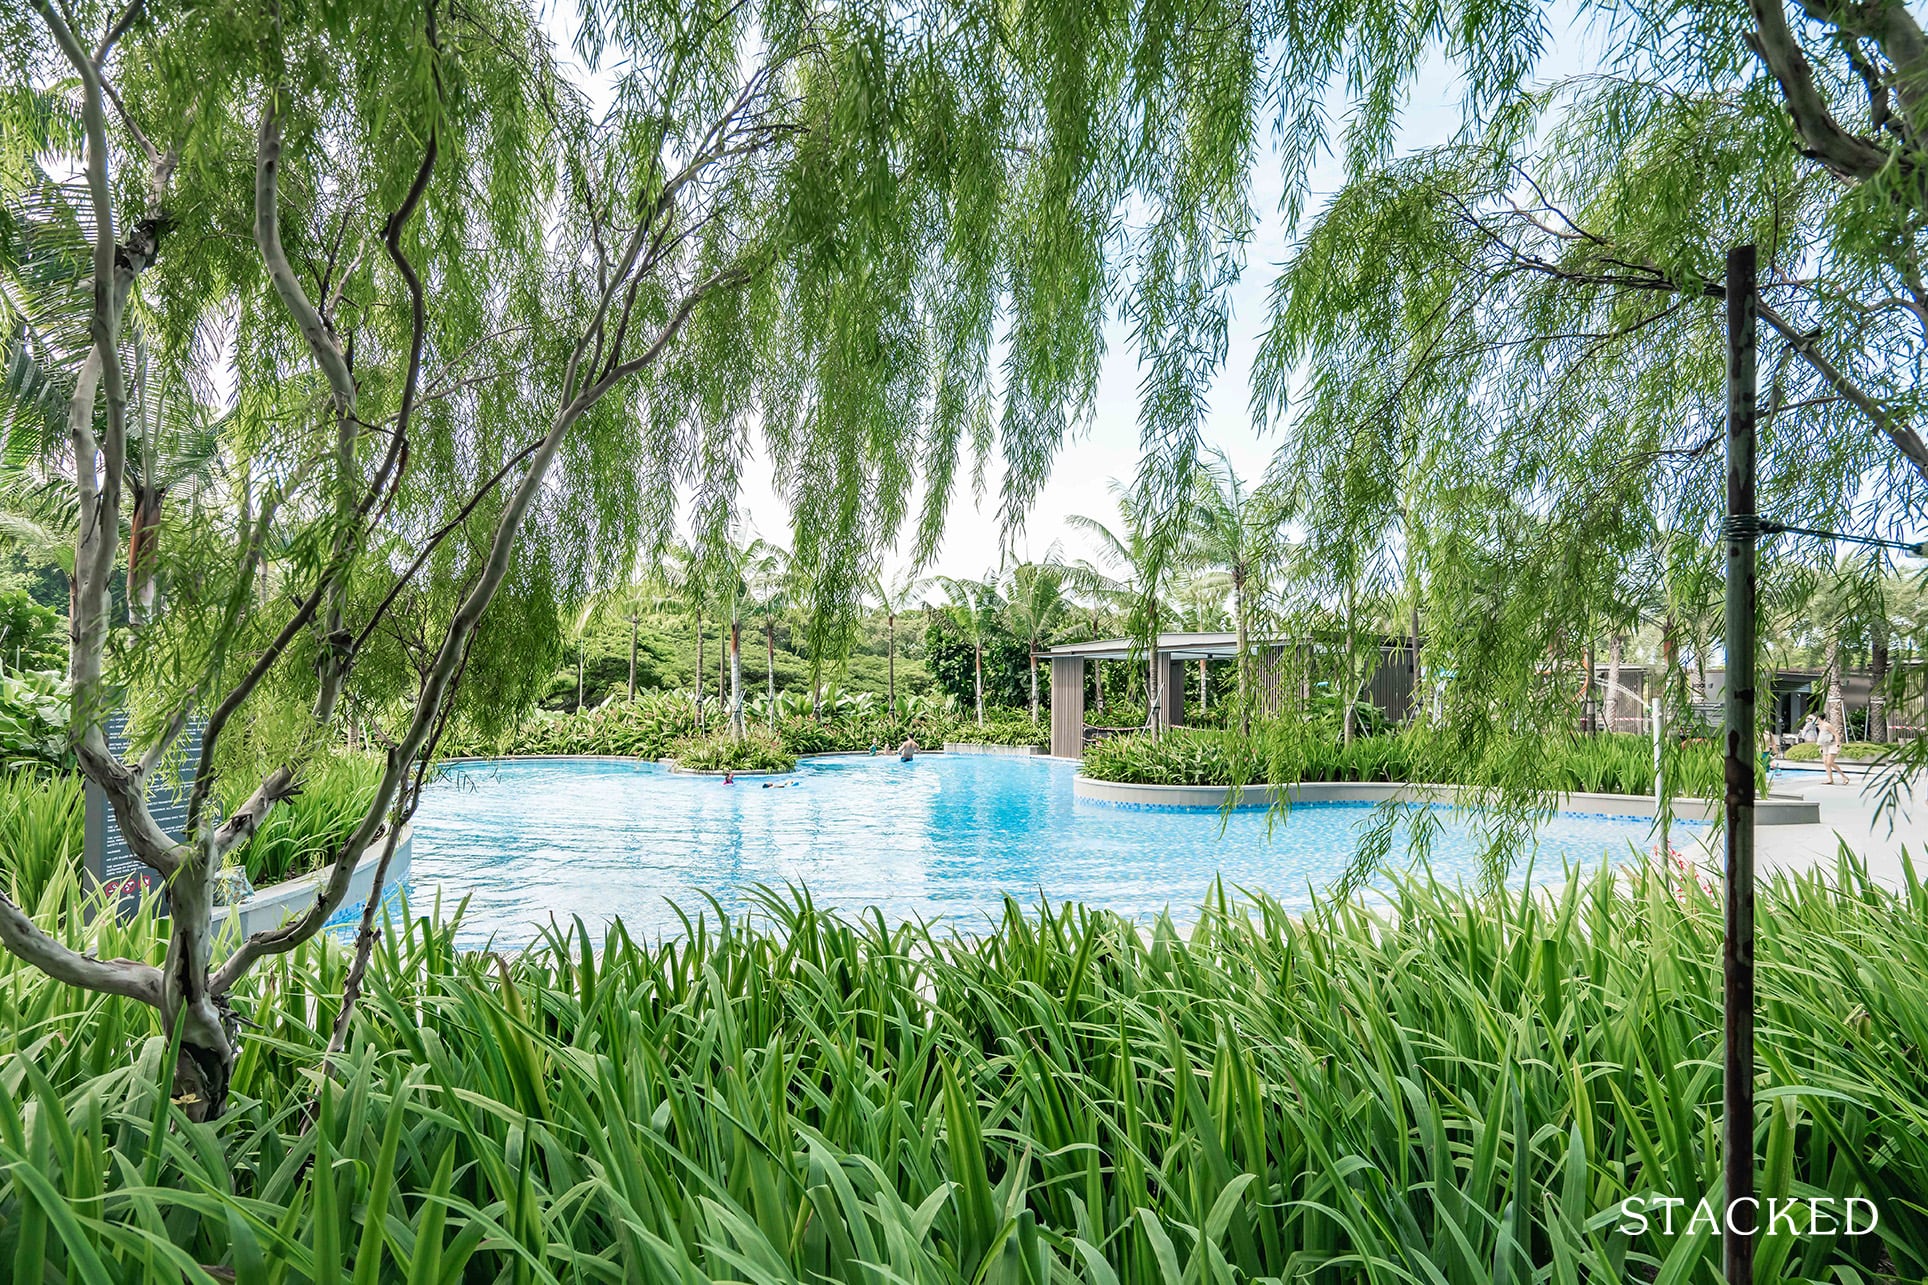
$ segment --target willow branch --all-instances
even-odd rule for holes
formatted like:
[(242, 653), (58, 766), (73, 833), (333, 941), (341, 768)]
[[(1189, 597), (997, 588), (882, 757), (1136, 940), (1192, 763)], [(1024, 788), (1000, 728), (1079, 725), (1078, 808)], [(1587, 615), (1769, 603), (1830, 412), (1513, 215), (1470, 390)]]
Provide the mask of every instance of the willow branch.
[(45, 933), (6, 895), (0, 892), (0, 943), (12, 954), (57, 981), (86, 990), (138, 1000), (158, 1009), (162, 995), (162, 975), (158, 968), (128, 959), (103, 960), (74, 951)]
[(1813, 68), (1788, 23), (1780, 0), (1748, 0), (1748, 7), (1756, 26), (1745, 38), (1780, 86), (1795, 128), (1807, 154), (1844, 180), (1862, 181), (1875, 176), (1890, 159), (1890, 153), (1874, 141), (1843, 127), (1831, 112), (1815, 80)]

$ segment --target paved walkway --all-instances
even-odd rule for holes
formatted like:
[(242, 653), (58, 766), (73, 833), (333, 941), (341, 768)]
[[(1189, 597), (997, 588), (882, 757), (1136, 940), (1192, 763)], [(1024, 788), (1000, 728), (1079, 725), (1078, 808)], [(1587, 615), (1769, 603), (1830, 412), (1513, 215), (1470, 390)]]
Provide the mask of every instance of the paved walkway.
[[(1842, 841), (1867, 862), (1872, 878), (1894, 887), (1903, 883), (1902, 850), (1906, 849), (1920, 876), (1928, 877), (1928, 790), (1920, 779), (1899, 799), (1899, 805), (1876, 818), (1880, 787), (1870, 778), (1856, 778), (1852, 784), (1831, 786), (1807, 779), (1775, 781), (1774, 793), (1799, 795), (1820, 804), (1821, 824), (1756, 827), (1756, 863), (1761, 875), (1820, 866), (1831, 869)], [(1718, 861), (1718, 839), (1709, 834), (1716, 847), (1713, 857)]]

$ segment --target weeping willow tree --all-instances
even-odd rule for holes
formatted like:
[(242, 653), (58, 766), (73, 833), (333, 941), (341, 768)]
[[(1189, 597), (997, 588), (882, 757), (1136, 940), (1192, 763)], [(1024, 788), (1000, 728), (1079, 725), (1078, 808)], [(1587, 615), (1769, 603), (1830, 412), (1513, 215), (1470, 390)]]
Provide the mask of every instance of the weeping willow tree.
[[(458, 715), (484, 723), (526, 706), (562, 646), (557, 621), (669, 539), (679, 492), (693, 492), (701, 542), (727, 531), (748, 443), (760, 432), (795, 512), (795, 558), (818, 644), (849, 624), (876, 556), (906, 527), (928, 553), (964, 463), (1003, 453), (1006, 520), (1015, 525), (1063, 435), (1089, 410), (1106, 307), (1125, 278), (1149, 301), (1187, 279), (1211, 229), (1195, 223), (1161, 236), (1189, 252), (1137, 269), (1115, 236), (1119, 208), (1236, 208), (1242, 161), (1219, 145), (1221, 43), (1247, 39), (1212, 6), (1157, 15), (1069, 6), (928, 5), (913, 12), (820, 3), (585, 4), (577, 54), (616, 69), (613, 106), (599, 115), (559, 72), (532, 10), (516, 2), (71, 6), (40, 0), (1, 18), (9, 79), (7, 137), (37, 155), (78, 236), (86, 337), (54, 376), (64, 437), (29, 469), (66, 479), (76, 497), (71, 738), (84, 774), (104, 792), (132, 853), (167, 882), (171, 940), (162, 966), (90, 957), (0, 901), (0, 944), (64, 982), (153, 1005), (181, 1050), (173, 1082), (196, 1116), (219, 1115), (240, 1041), (234, 991), (256, 966), (313, 935), (345, 901), (357, 856), (376, 844), (385, 870), (443, 728)], [(216, 958), (216, 873), (353, 721), (387, 748), (377, 793), (304, 912)], [(162, 606), (131, 635), (111, 611), (122, 520), (154, 447), (141, 425), (130, 319), (140, 314), (156, 376), (232, 383), (211, 466), (218, 503), (160, 512), (134, 576)], [(203, 725), (185, 834), (167, 833), (148, 808), (146, 780), (168, 768), (190, 719)], [(107, 718), (131, 713), (132, 743), (109, 744)], [(10, 166), (9, 212), (26, 189)]]
[[(1761, 248), (1763, 356), (1760, 509), (1776, 521), (1889, 534), (1920, 517), (1928, 466), (1917, 423), (1928, 308), (1920, 265), (1928, 198), (1921, 130), (1928, 69), (1920, 26), (1901, 4), (1784, 6), (1757, 2), (1600, 8), (1612, 20), (1607, 64), (1596, 74), (1529, 91), (1532, 43), (1515, 44), (1516, 59), (1468, 60), (1474, 110), (1452, 143), (1404, 156), (1355, 154), (1346, 184), (1303, 230), (1274, 287), (1269, 330), (1255, 368), (1254, 413), (1291, 425), (1278, 467), (1303, 485), (1311, 541), (1353, 549), (1395, 528), (1425, 571), (1420, 593), (1430, 668), (1453, 674), (1442, 701), (1466, 757), (1519, 727), (1572, 727), (1592, 682), (1578, 681), (1600, 633), (1619, 638), (1650, 601), (1674, 674), (1683, 642), (1701, 667), (1719, 632), (1701, 612), (1722, 515), (1724, 374), (1721, 271), (1727, 248), (1752, 241)], [(1790, 563), (1831, 562), (1831, 550), (1782, 538), (1763, 547), (1765, 578), (1791, 577)]]

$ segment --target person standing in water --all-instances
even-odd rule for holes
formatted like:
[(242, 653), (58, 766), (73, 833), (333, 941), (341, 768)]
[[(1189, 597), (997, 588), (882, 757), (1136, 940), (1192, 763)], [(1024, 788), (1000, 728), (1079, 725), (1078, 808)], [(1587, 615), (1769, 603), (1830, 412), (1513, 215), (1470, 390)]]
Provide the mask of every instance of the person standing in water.
[(908, 737), (897, 750), (900, 761), (908, 763), (913, 760), (918, 748), (914, 737)]

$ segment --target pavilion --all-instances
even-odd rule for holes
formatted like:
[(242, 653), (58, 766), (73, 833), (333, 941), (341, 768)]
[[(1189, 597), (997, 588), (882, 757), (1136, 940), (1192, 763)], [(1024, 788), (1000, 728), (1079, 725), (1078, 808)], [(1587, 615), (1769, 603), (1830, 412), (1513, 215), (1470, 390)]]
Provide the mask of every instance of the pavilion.
[[(1142, 639), (1112, 638), (1056, 646), (1043, 653), (1050, 660), (1051, 722), (1050, 754), (1080, 759), (1087, 736), (1084, 678), (1089, 661), (1128, 661), (1160, 675), (1160, 727), (1184, 726), (1185, 664), (1236, 659), (1239, 649), (1235, 632), (1168, 632), (1157, 635), (1155, 660), (1150, 666)], [(1396, 718), (1410, 705), (1412, 681), (1410, 649), (1406, 644), (1381, 642), (1381, 658), (1359, 694)], [(1276, 709), (1279, 698), (1280, 655), (1288, 643), (1272, 637), (1247, 642), (1265, 708)]]

